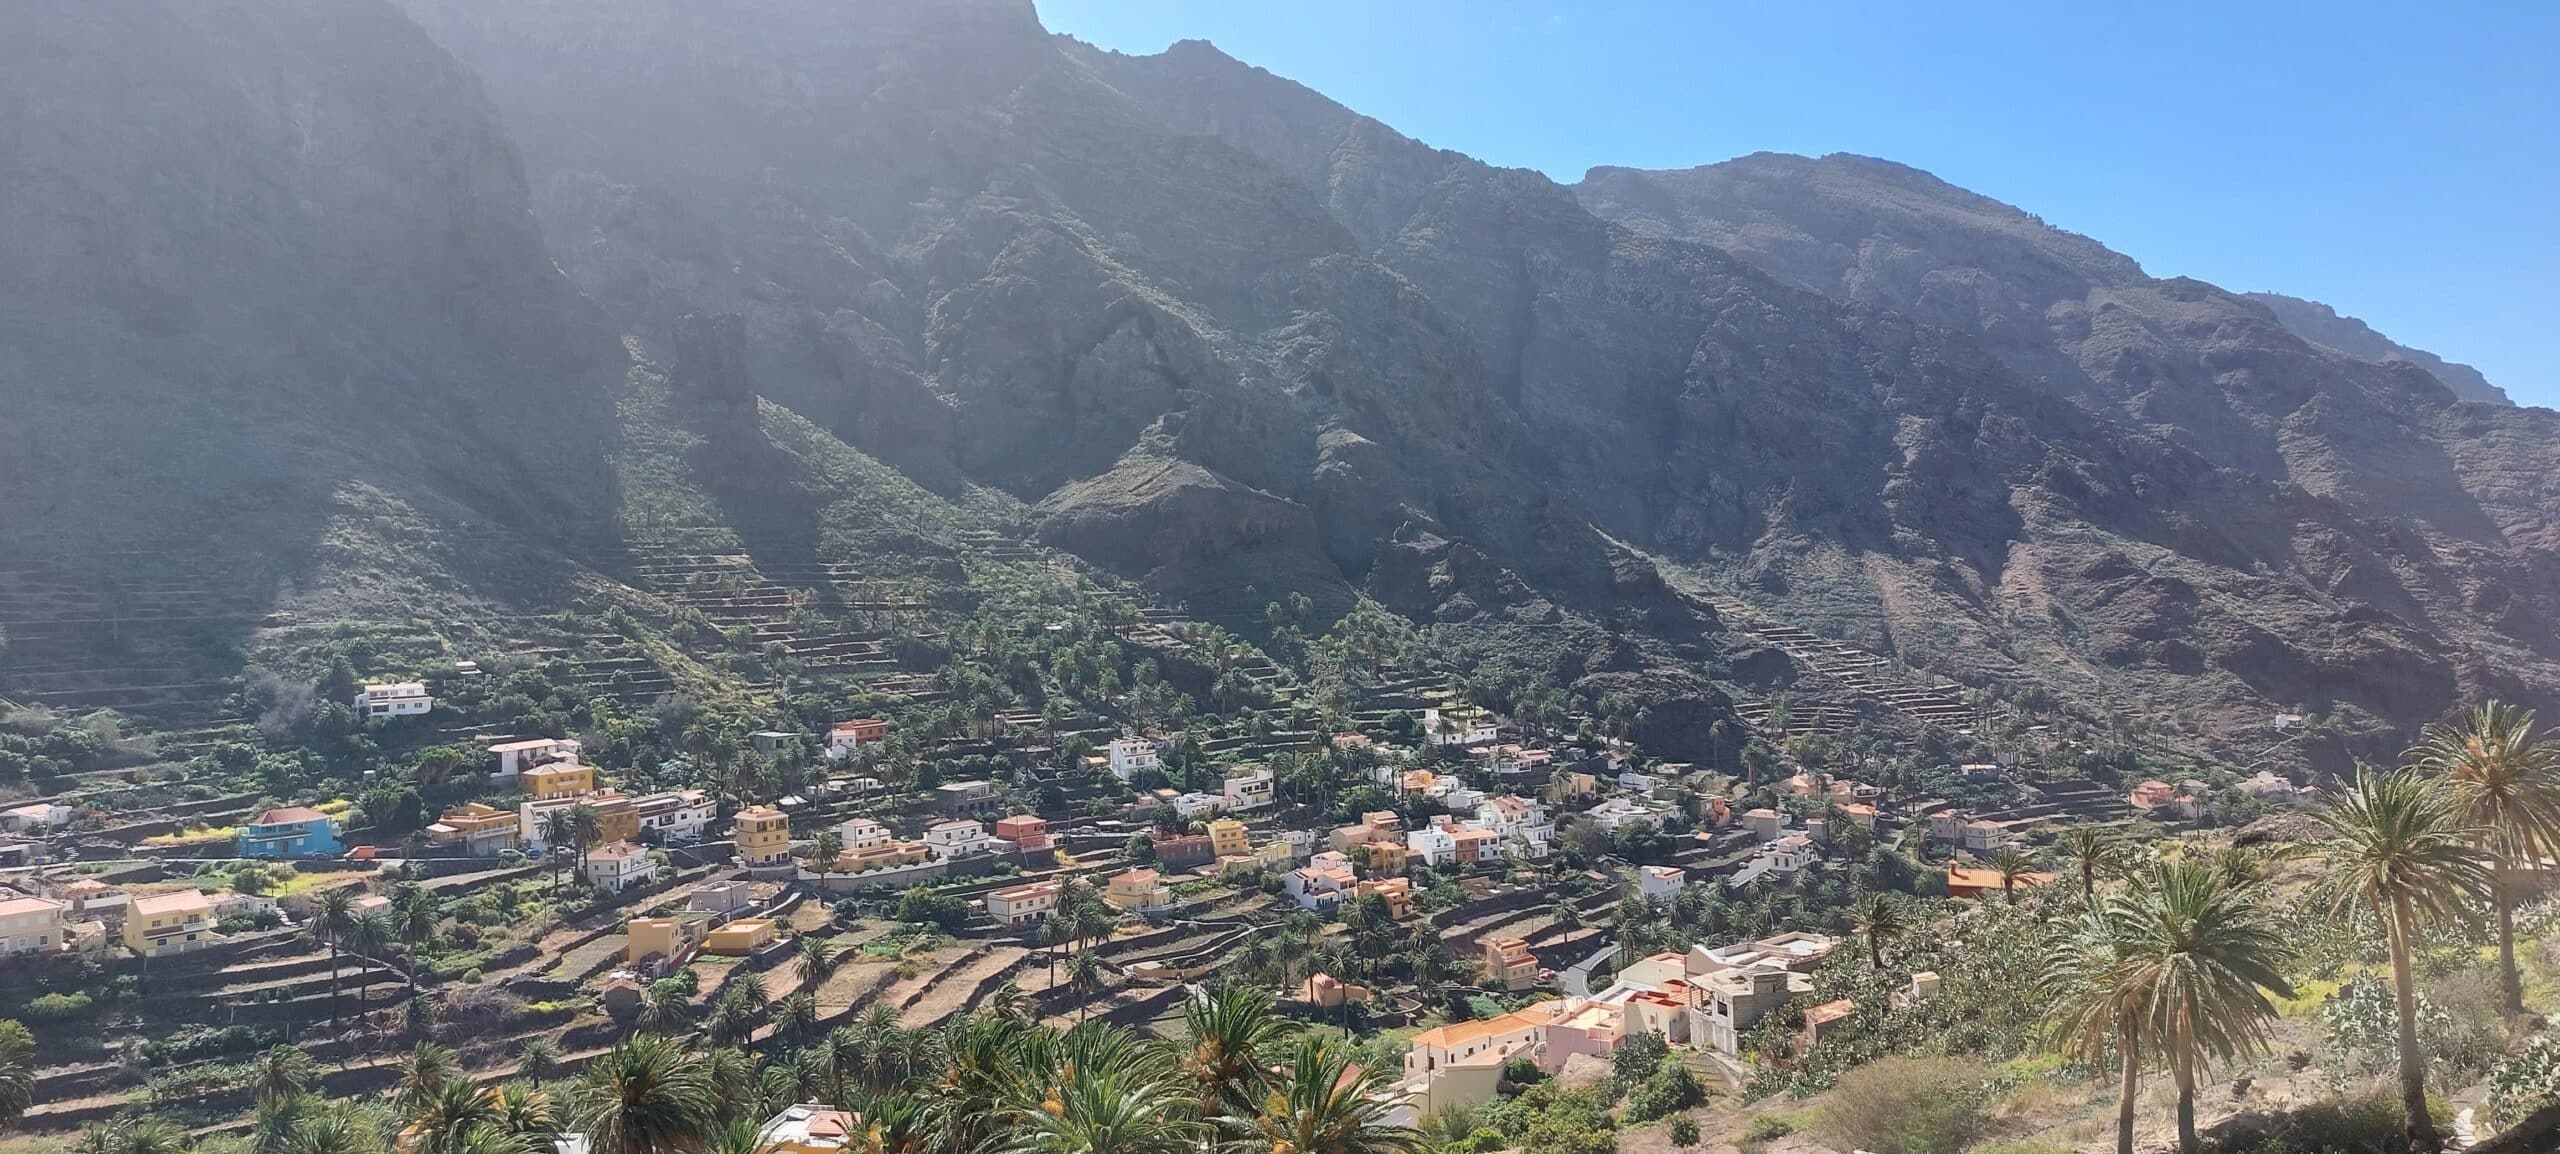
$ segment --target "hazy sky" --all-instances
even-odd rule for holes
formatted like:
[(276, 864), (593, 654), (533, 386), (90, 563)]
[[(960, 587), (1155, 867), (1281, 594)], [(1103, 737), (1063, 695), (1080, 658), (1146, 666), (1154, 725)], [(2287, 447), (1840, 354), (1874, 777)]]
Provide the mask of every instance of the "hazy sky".
[(1210, 39), (1233, 56), (1303, 83), (1425, 142), (1574, 182), (1592, 164), (1682, 168), (1760, 150), (1868, 153), (1914, 165), (2108, 243), (2159, 275), (2192, 275), (2237, 290), (2272, 289), (2327, 302), (2402, 342), (2475, 364), (2522, 402), (2560, 407), (2560, 3), (2081, 3), (1586, 2), (1569, 4), (1424, 0), (1037, 0), (1047, 26), (1123, 52), (1155, 52), (1177, 38)]

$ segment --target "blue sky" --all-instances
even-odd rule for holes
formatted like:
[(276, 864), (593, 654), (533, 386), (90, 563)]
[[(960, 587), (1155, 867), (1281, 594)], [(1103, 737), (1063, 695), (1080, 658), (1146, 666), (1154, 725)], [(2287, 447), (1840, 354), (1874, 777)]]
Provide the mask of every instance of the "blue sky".
[(1037, 0), (1047, 26), (1121, 52), (1155, 52), (1177, 38), (1207, 38), (1235, 57), (1299, 81), (1423, 141), (1573, 182), (1592, 164), (1682, 168), (1760, 150), (1865, 153), (1912, 164), (2110, 244), (2158, 275), (2191, 275), (2235, 289), (2272, 289), (2327, 302), (2405, 343), (2475, 364), (2522, 402), (2560, 407), (2560, 3), (2270, 5), (2167, 1), (2139, 6), (2062, 3), (1549, 3), (1404, 0)]

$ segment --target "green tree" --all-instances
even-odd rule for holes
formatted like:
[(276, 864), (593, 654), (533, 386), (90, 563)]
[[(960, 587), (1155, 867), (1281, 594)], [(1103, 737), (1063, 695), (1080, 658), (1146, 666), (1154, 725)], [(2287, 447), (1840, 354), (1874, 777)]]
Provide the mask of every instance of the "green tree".
[(2534, 713), (2491, 701), (2454, 721), (2429, 726), (2406, 757), (2415, 771), (2440, 777), (2451, 792), (2458, 819), (2475, 831), (2479, 848), (2491, 858), (2498, 872), (2491, 890), (2498, 930), (2501, 988), (2507, 1015), (2515, 1018), (2524, 1014), (2523, 991), (2515, 956), (2514, 898), (2502, 878), (2560, 855), (2560, 748), (2536, 733)]
[(1883, 891), (1871, 891), (1860, 899), (1853, 912), (1856, 931), (1863, 936), (1869, 949), (1871, 968), (1880, 973), (1882, 969), (1882, 953), (1885, 943), (1898, 939), (1909, 928), (1902, 904), (1893, 894)]
[(331, 1021), (333, 1028), (338, 1024), (339, 966), (340, 949), (354, 925), (353, 901), (356, 895), (352, 887), (340, 886), (319, 891), (313, 898), (313, 911), (309, 931), (322, 939), (328, 945), (331, 971), (330, 993)]
[(2106, 902), (2105, 915), (2115, 937), (2115, 980), (2143, 1004), (2143, 1042), (2166, 1063), (2177, 1090), (2177, 1126), (2182, 1154), (2197, 1154), (2193, 1098), (2200, 1076), (2209, 1066), (2263, 1050), (2276, 1010), (2266, 993), (2293, 994), (2281, 971), (2292, 952), (2253, 887), (2237, 885), (2211, 864), (2183, 861), (2158, 863), (2150, 878)]
[(2482, 835), (2462, 819), (2460, 803), (2442, 783), (2405, 770), (2388, 771), (2362, 766), (2353, 782), (2337, 793), (2321, 816), (2327, 834), (2313, 848), (2328, 868), (2319, 885), (2337, 911), (2367, 908), (2382, 928), (2390, 957), (2398, 1020), (2399, 1070), (2408, 1141), (2423, 1152), (2441, 1150), (2441, 1139), (2426, 1106), (2424, 1057), (2417, 1038), (2414, 952), (2417, 933), (2428, 925), (2457, 921), (2466, 903), (2485, 899), (2491, 886), (2489, 870), (2473, 851)]
[(32, 1032), (22, 1022), (0, 1018), (0, 1130), (14, 1128), (34, 1104), (35, 1069), (33, 1057), (35, 1042)]
[(1410, 1129), (1388, 1125), (1385, 1105), (1380, 1100), (1381, 1074), (1356, 1064), (1348, 1044), (1321, 1034), (1301, 1038), (1290, 1060), (1274, 1075), (1270, 1088), (1243, 1118), (1241, 1129), (1250, 1137), (1244, 1148), (1292, 1151), (1296, 1154), (1402, 1154), (1418, 1149), (1418, 1135)]
[(1183, 1058), (1183, 1067), (1193, 1080), (1200, 1111), (1204, 1116), (1244, 1108), (1261, 1096), (1265, 1073), (1293, 1031), (1290, 1023), (1277, 1015), (1271, 994), (1262, 990), (1230, 985), (1206, 990), (1187, 1000), (1183, 1010), (1184, 1031), (1189, 1047)]
[(261, 1052), (253, 1061), (250, 1087), (259, 1106), (268, 1110), (277, 1110), (301, 1098), (317, 1071), (317, 1064), (309, 1054), (293, 1046), (278, 1045)]
[(2064, 830), (2056, 842), (2056, 849), (2071, 866), (2081, 885), (2083, 903), (2093, 903), (2095, 899), (2095, 884), (2099, 875), (2111, 868), (2121, 855), (2121, 846), (2116, 837), (2101, 827), (2083, 824), (2072, 826)]
[(535, 1036), (526, 1039), (517, 1049), (518, 1073), (538, 1088), (558, 1071), (561, 1057), (557, 1044), (547, 1037)]
[(699, 1061), (674, 1039), (635, 1034), (592, 1062), (581, 1074), (568, 1100), (570, 1126), (588, 1136), (597, 1154), (692, 1154), (701, 1150), (715, 1127), (717, 1108), (709, 1081)]
[(826, 881), (843, 849), (843, 840), (839, 831), (831, 827), (819, 831), (812, 839), (811, 859), (820, 877), (821, 891), (825, 888)]

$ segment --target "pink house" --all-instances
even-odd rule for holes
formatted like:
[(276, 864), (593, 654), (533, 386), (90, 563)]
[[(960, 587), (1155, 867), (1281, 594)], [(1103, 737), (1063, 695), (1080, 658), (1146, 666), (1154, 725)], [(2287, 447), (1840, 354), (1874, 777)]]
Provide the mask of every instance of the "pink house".
[(1560, 1072), (1571, 1057), (1577, 1054), (1587, 1054), (1605, 1062), (1611, 1058), (1623, 1038), (1623, 1016), (1619, 1007), (1576, 998), (1553, 1018), (1546, 1027), (1546, 1048), (1539, 1058), (1540, 1067), (1550, 1073)]

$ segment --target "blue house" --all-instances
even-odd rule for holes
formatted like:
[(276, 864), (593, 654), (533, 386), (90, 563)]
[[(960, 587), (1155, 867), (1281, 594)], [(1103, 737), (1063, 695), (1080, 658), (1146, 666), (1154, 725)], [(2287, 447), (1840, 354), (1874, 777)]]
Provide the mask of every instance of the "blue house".
[(237, 835), (238, 855), (245, 858), (295, 858), (336, 856), (344, 851), (336, 820), (312, 808), (296, 806), (270, 810), (242, 827)]

